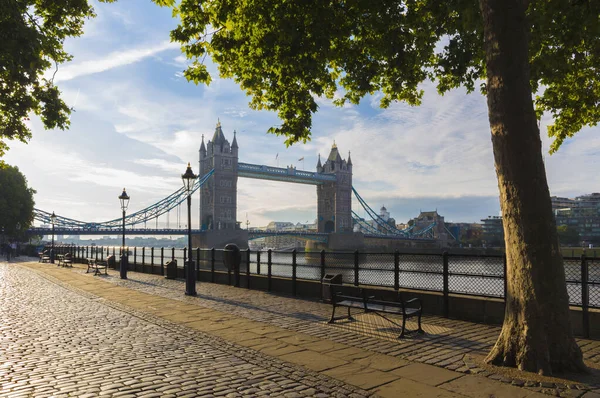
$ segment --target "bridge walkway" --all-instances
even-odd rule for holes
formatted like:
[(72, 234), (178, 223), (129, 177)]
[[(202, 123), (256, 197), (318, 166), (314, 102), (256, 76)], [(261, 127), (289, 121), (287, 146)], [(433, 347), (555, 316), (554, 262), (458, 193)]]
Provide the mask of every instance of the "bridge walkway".
[[(231, 345), (252, 357), (266, 358), (274, 363), (298, 367), (326, 385), (330, 379), (338, 380), (338, 385), (323, 396), (338, 392), (362, 396), (374, 394), (382, 396), (436, 396), (440, 397), (483, 396), (485, 391), (498, 396), (543, 397), (542, 392), (554, 392), (561, 386), (576, 384), (570, 380), (545, 379), (533, 374), (532, 380), (515, 379), (513, 375), (481, 364), (481, 358), (491, 347), (500, 331), (500, 327), (426, 316), (422, 323), (427, 335), (412, 335), (400, 341), (396, 338), (398, 331), (380, 319), (366, 314), (357, 316), (357, 321), (331, 325), (326, 323), (330, 313), (330, 306), (322, 303), (210, 283), (197, 283), (198, 297), (184, 297), (184, 281), (166, 279), (156, 275), (130, 272), (128, 281), (119, 279), (117, 272), (110, 270), (107, 277), (94, 277), (78, 264), (70, 271), (35, 262), (20, 264), (64, 285), (101, 299), (98, 303), (112, 303), (121, 311), (155, 319), (198, 336)], [(593, 366), (600, 358), (600, 341), (580, 340), (587, 362)], [(600, 377), (593, 375), (587, 379), (578, 381), (580, 395), (600, 386)], [(517, 387), (526, 383), (529, 387)]]

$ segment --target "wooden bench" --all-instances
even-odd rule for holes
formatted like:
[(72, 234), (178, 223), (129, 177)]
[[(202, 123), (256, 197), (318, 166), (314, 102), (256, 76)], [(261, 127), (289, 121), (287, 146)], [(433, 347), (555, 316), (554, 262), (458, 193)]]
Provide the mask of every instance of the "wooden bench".
[(102, 274), (101, 270), (103, 267), (104, 271), (104, 274), (107, 275), (107, 262), (102, 260), (97, 260), (93, 258), (87, 258), (87, 269), (86, 273), (89, 273), (90, 270), (94, 270), (94, 276)]
[[(402, 328), (399, 338), (403, 338), (405, 334), (405, 329), (406, 320), (412, 317), (418, 317), (418, 328), (416, 333), (425, 334), (421, 326), (422, 307), (420, 299), (414, 298), (405, 301), (400, 293), (398, 293), (398, 301), (393, 301), (377, 300), (372, 296), (368, 296), (365, 289), (361, 289), (361, 296), (356, 296), (344, 295), (339, 292), (332, 291), (332, 316), (328, 323), (333, 323), (337, 320), (344, 319), (354, 319), (351, 315), (351, 308), (361, 309), (366, 313), (373, 313)], [(348, 307), (348, 312), (347, 316), (335, 317), (335, 311), (337, 307)], [(402, 324), (400, 325), (384, 314), (402, 315)], [(408, 306), (408, 304), (413, 304), (413, 306)]]
[(66, 254), (60, 254), (56, 255), (58, 262), (57, 266), (62, 266), (66, 267), (68, 266), (72, 266), (73, 262), (71, 255), (68, 253)]

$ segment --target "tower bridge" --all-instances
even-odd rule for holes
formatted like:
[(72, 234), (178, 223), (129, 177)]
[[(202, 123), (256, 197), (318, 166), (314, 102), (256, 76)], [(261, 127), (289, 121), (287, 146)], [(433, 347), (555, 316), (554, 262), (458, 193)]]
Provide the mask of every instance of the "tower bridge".
[(315, 185), (317, 192), (317, 232), (324, 233), (352, 232), (353, 227), (351, 209), (352, 181), (352, 163), (349, 154), (347, 160), (342, 158), (335, 143), (326, 161), (323, 165), (319, 156), (316, 172), (303, 171), (292, 167), (283, 168), (243, 163), (238, 162), (239, 149), (235, 131), (231, 145), (225, 137), (220, 123), (218, 122), (213, 137), (205, 144), (203, 135), (199, 155), (200, 176), (212, 170), (213, 174), (200, 189), (200, 200), (199, 207), (201, 230), (235, 230), (237, 223), (237, 182), (240, 177)]
[[(274, 231), (260, 231), (250, 232), (240, 229), (237, 219), (237, 185), (239, 177), (314, 185), (317, 192), (317, 232), (303, 234), (303, 238), (327, 244), (332, 248), (358, 248), (364, 245), (363, 237), (386, 239), (392, 241), (434, 243), (432, 228), (416, 232), (411, 229), (399, 230), (375, 213), (352, 186), (352, 161), (349, 153), (346, 159), (342, 158), (335, 142), (323, 164), (320, 155), (315, 172), (299, 170), (292, 166), (284, 168), (238, 162), (239, 148), (234, 130), (231, 144), (226, 138), (219, 122), (211, 139), (205, 143), (203, 135), (199, 152), (199, 177), (195, 182), (192, 192), (199, 191), (199, 229), (194, 230), (193, 238), (195, 247), (221, 247), (230, 241), (246, 248), (248, 240), (273, 233), (282, 234)], [(129, 234), (177, 235), (186, 233), (181, 229), (161, 229), (157, 227), (150, 230), (145, 227), (147, 222), (153, 220), (175, 208), (187, 198), (187, 192), (182, 188), (152, 205), (127, 216), (125, 223)], [(56, 216), (55, 229), (64, 234), (99, 234), (106, 235), (122, 233), (122, 218), (96, 223), (92, 223)], [(352, 211), (352, 193), (374, 222), (367, 222)], [(46, 224), (50, 222), (50, 213), (35, 208), (35, 219)], [(33, 234), (46, 234), (49, 230), (42, 228), (32, 228), (29, 232)], [(366, 234), (352, 232), (357, 224)]]

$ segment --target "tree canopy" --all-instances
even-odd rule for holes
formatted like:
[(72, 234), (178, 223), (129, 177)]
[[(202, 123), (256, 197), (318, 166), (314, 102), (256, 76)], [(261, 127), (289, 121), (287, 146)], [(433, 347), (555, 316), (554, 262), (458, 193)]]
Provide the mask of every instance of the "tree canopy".
[[(69, 127), (69, 117), (71, 110), (62, 99), (58, 87), (53, 83), (54, 75), (60, 64), (73, 59), (63, 48), (64, 39), (82, 35), (84, 19), (96, 16), (88, 0), (10, 0), (0, 2), (0, 89), (0, 157), (9, 149), (6, 140), (17, 139), (26, 143), (31, 137), (31, 131), (26, 122), (31, 112), (41, 117), (44, 126), (48, 129), (57, 128), (64, 129)], [(98, 0), (109, 3), (115, 0)], [(52, 75), (48, 73), (53, 69)]]
[[(211, 77), (203, 61), (208, 54), (217, 65), (220, 76), (234, 79), (251, 98), (251, 108), (275, 110), (283, 123), (269, 132), (288, 137), (287, 144), (309, 140), (313, 114), (318, 107), (315, 97), (325, 96), (340, 105), (347, 101), (356, 104), (367, 94), (382, 92), (381, 107), (399, 100), (418, 106), (424, 93), (419, 84), (428, 79), (436, 81), (440, 94), (462, 85), (470, 92), (478, 88), (485, 92), (485, 52), (483, 46), (483, 26), (478, 0), (398, 0), (376, 1), (353, 0), (340, 2), (307, 1), (247, 0), (200, 1), (196, 0), (154, 0), (159, 4), (172, 6), (181, 23), (171, 34), (172, 40), (180, 43), (191, 64), (184, 73), (187, 79), (196, 83), (210, 83)], [(538, 117), (547, 111), (555, 118), (547, 133), (554, 139), (550, 152), (556, 151), (564, 141), (585, 126), (595, 126), (600, 119), (600, 20), (600, 2), (589, 0), (530, 0), (527, 12), (531, 29), (529, 48), (531, 71), (530, 85), (536, 93), (535, 104)]]
[(35, 190), (27, 186), (27, 180), (17, 167), (0, 162), (0, 227), (6, 237), (19, 238), (23, 236), (24, 231), (28, 229), (32, 223), (34, 218), (34, 201), (33, 196)]

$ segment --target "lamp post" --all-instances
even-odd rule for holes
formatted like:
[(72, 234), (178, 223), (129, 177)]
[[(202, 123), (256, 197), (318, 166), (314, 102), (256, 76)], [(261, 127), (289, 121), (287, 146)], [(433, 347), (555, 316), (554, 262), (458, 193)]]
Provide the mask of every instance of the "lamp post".
[(185, 294), (191, 296), (196, 296), (196, 284), (195, 265), (192, 259), (192, 246), (191, 223), (191, 193), (194, 182), (197, 177), (193, 172), (189, 162), (186, 171), (182, 176), (183, 185), (187, 195), (188, 219), (188, 260), (186, 270), (186, 289)]
[(53, 263), (54, 263), (54, 240), (55, 224), (56, 216), (54, 212), (54, 210), (50, 218), (52, 226), (52, 239), (50, 255), (50, 262)]
[(121, 194), (118, 198), (119, 198), (121, 204), (123, 225), (122, 248), (121, 252), (120, 267), (120, 279), (127, 279), (127, 275), (128, 261), (127, 256), (125, 252), (125, 220), (126, 212), (129, 202), (130, 198), (127, 194), (125, 188), (123, 188), (123, 192)]

